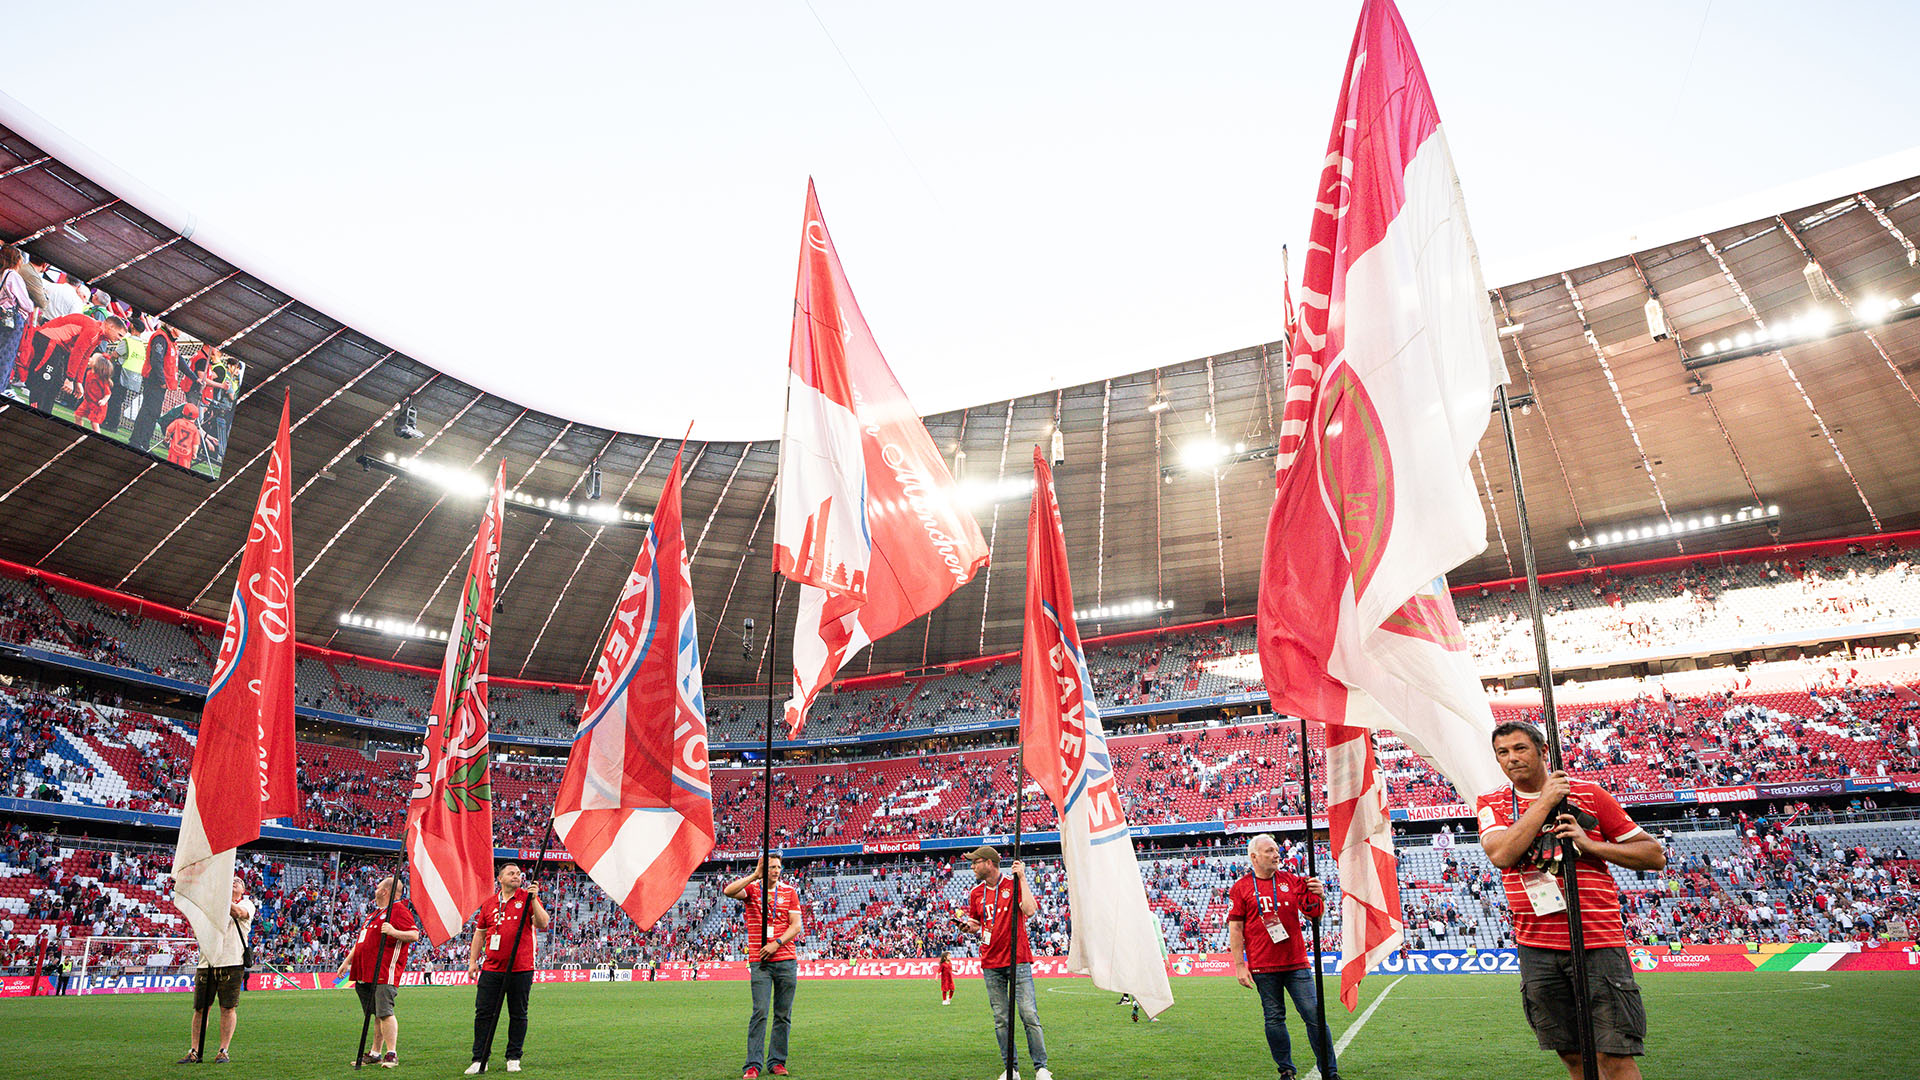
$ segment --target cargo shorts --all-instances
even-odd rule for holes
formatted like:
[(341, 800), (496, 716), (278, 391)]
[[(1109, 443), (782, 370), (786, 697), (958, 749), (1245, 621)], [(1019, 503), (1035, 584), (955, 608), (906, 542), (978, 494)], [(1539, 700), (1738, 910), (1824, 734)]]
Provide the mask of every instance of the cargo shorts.
[[(1647, 1025), (1644, 1006), (1625, 947), (1587, 949), (1585, 957), (1588, 995), (1592, 1011), (1596, 1052), (1619, 1056), (1642, 1056)], [(1577, 1053), (1580, 1049), (1579, 1027), (1571, 951), (1536, 948), (1522, 945), (1518, 950), (1524, 1011), (1542, 1049)]]

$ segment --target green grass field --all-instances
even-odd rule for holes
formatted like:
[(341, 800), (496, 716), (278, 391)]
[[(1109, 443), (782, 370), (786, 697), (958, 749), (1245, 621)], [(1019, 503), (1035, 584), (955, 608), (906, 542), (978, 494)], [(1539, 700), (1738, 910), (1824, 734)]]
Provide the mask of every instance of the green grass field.
[[(1920, 979), (1907, 973), (1658, 974), (1641, 980), (1650, 1018), (1648, 1077), (1734, 1080), (1806, 1076), (1824, 1080), (1920, 1078)], [(534, 1078), (630, 1077), (651, 1080), (725, 1080), (739, 1076), (749, 999), (746, 983), (544, 985), (534, 990), (524, 1074)], [(933, 981), (804, 982), (797, 995), (790, 1064), (796, 1077), (824, 1080), (990, 1080), (1000, 1071), (980, 980), (962, 979), (953, 1006), (941, 1007)], [(1040, 1007), (1054, 1073), (1062, 1080), (1103, 1077), (1173, 1080), (1272, 1076), (1254, 993), (1227, 979), (1176, 979), (1176, 1005), (1156, 1024), (1129, 1022), (1127, 1011), (1085, 980), (1042, 980)], [(1516, 976), (1374, 975), (1365, 981), (1360, 1013), (1332, 1007), (1335, 1040), (1384, 992), (1388, 995), (1341, 1055), (1342, 1073), (1351, 1080), (1460, 1077), (1490, 1080), (1565, 1077), (1555, 1057), (1538, 1051), (1521, 1015)], [(23, 999), (0, 1002), (0, 1077), (179, 1077), (188, 1016), (185, 994)], [(347, 1073), (360, 1028), (357, 1001), (344, 991), (250, 993), (242, 1003), (233, 1064), (193, 1068), (232, 1078), (337, 1077)], [(469, 1062), (473, 992), (463, 988), (409, 988), (400, 995), (402, 1075), (453, 1077)], [(1293, 1024), (1296, 1065), (1312, 1065), (1297, 1018)]]

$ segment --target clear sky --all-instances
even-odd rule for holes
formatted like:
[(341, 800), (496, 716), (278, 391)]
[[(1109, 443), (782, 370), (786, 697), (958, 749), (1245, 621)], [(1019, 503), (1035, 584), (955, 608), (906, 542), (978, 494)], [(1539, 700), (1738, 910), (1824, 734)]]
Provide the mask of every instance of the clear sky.
[[(1301, 245), (1358, 2), (988, 2), (952, 5), (846, 0), (745, 0), (726, 3), (100, 3), (15, 5), (6, 14), (9, 57), (0, 88), (134, 176), (247, 244), (246, 268), (431, 364), (535, 408), (627, 431), (733, 438), (777, 436), (802, 204), (810, 174), (867, 319), (917, 406), (926, 413), (1189, 359), (1279, 337), (1280, 244)], [(1535, 276), (1914, 171), (1883, 160), (1794, 198), (1780, 187), (1915, 149), (1920, 86), (1911, 73), (1920, 4), (1717, 0), (1581, 3), (1403, 0), (1458, 165), (1491, 286)]]

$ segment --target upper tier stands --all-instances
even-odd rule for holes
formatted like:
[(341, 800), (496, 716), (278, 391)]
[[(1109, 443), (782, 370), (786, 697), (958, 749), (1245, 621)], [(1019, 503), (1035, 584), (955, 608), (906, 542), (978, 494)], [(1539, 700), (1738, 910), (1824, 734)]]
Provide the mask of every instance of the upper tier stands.
[[(1709, 671), (1669, 677), (1657, 691), (1626, 679), (1563, 691), (1563, 735), (1573, 769), (1625, 792), (1920, 773), (1920, 701), (1912, 662), (1872, 661), (1844, 673), (1809, 664), (1757, 666), (1748, 675)], [(782, 847), (865, 843), (892, 838), (984, 835), (1011, 831), (1013, 796), (1009, 749), (990, 749), (776, 768), (772, 837)], [(193, 733), (176, 720), (35, 691), (0, 689), (0, 794), (137, 810), (178, 812)], [(1112, 736), (1113, 762), (1129, 821), (1139, 825), (1265, 818), (1299, 814), (1298, 727), (1269, 720), (1221, 727), (1196, 727)], [(337, 834), (396, 836), (414, 759), (411, 753), (300, 742), (301, 811), (289, 825)], [(537, 846), (560, 768), (496, 758), (493, 773), (497, 833), (503, 846)], [(718, 846), (724, 852), (757, 846), (763, 800), (758, 769), (715, 768), (713, 785)], [(1459, 802), (1447, 782), (1391, 735), (1376, 740), (1392, 806), (1447, 807)], [(1495, 719), (1534, 717), (1538, 709), (1522, 693), (1495, 698)], [(1025, 828), (1052, 828), (1051, 805), (1029, 785)]]
[[(1632, 573), (1604, 569), (1543, 585), (1543, 602), (1555, 663), (1562, 667), (1670, 652), (1694, 644), (1773, 634), (1808, 633), (1889, 619), (1920, 619), (1920, 565), (1893, 545), (1857, 546), (1831, 553), (1777, 558), (1704, 556), (1689, 566)], [(0, 638), (190, 681), (206, 682), (218, 644), (179, 624), (123, 612), (43, 583), (0, 576)], [(1102, 708), (1197, 699), (1256, 690), (1260, 686), (1252, 624), (1246, 621), (1093, 644), (1087, 659)], [(811, 711), (805, 735), (825, 737), (917, 730), (1012, 717), (1018, 707), (1018, 664), (996, 662), (879, 687), (823, 694)], [(298, 664), (298, 696), (303, 706), (388, 721), (423, 723), (432, 704), (434, 679), (416, 671), (307, 653)], [(1482, 671), (1498, 672), (1532, 664), (1532, 625), (1524, 588), (1468, 590), (1456, 599), (1466, 636)], [(570, 738), (581, 712), (580, 692), (493, 683), (493, 727), (502, 733)], [(758, 701), (727, 697), (718, 689), (707, 698), (712, 741), (758, 741), (765, 716)]]

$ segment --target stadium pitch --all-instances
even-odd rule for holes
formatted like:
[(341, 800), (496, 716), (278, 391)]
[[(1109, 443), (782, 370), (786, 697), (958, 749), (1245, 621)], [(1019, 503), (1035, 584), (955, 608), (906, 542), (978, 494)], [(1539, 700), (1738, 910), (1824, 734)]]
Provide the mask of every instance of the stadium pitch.
[[(1920, 1010), (1920, 979), (1906, 973), (1665, 974), (1641, 979), (1651, 1024), (1645, 1071), (1649, 1077), (1731, 1080), (1808, 1076), (1831, 1080), (1920, 1077), (1920, 1041), (1911, 1036)], [(231, 1065), (175, 1066), (185, 1045), (189, 1000), (184, 994), (46, 998), (0, 1002), (7, 1054), (0, 1061), (0, 1078), (181, 1078), (212, 1070), (221, 1078), (339, 1077), (348, 1072), (361, 1025), (355, 998), (343, 991), (253, 992), (242, 1003)], [(531, 1076), (725, 1080), (741, 1075), (748, 1008), (746, 983), (541, 985), (534, 992), (524, 1074)], [(1533, 1080), (1566, 1075), (1555, 1058), (1538, 1050), (1523, 1021), (1515, 976), (1375, 975), (1365, 981), (1359, 1012), (1330, 1007), (1335, 1040), (1351, 1039), (1340, 1056), (1343, 1075), (1354, 1079), (1474, 1077), (1478, 1080)], [(801, 1080), (990, 1080), (1000, 1072), (981, 981), (962, 979), (953, 1006), (940, 1007), (935, 981), (803, 982), (796, 1001), (790, 1067)], [(1159, 1023), (1131, 1022), (1128, 1009), (1084, 980), (1041, 980), (1040, 1008), (1054, 1073), (1061, 1079), (1200, 1080), (1272, 1076), (1255, 994), (1227, 978), (1176, 979), (1176, 1005)], [(456, 1077), (469, 1060), (473, 993), (470, 988), (407, 988), (400, 997), (402, 1075)], [(1306, 1076), (1312, 1061), (1297, 1016), (1292, 1023), (1297, 1064)], [(505, 1074), (497, 1056), (489, 1074)]]

